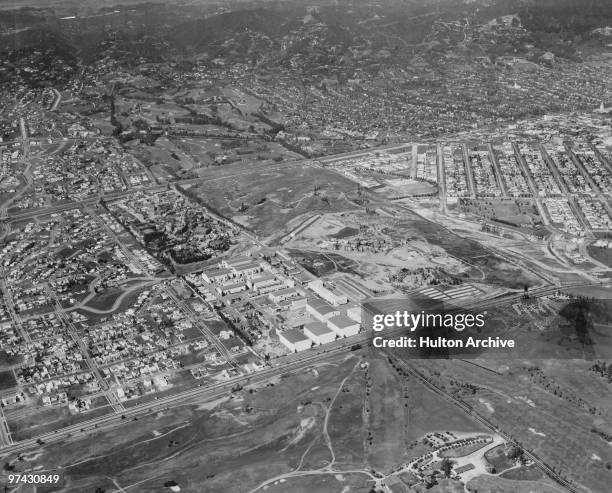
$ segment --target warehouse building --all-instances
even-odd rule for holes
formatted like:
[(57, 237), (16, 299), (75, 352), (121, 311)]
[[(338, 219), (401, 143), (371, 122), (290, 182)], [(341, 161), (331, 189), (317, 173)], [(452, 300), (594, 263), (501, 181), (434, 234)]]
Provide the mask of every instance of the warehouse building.
[(324, 301), (320, 299), (316, 298), (311, 298), (307, 301), (306, 310), (321, 322), (326, 323), (328, 319), (335, 316), (340, 315), (340, 311)]
[(317, 321), (306, 324), (304, 327), (304, 331), (305, 335), (309, 337), (316, 345), (325, 344), (332, 342), (336, 339), (336, 333), (332, 330), (326, 325), (318, 321)]
[(360, 329), (360, 324), (345, 315), (338, 315), (331, 318), (327, 321), (328, 327), (338, 334), (341, 337), (347, 337), (358, 334)]
[(308, 349), (312, 346), (312, 340), (305, 335), (304, 333), (297, 329), (291, 329), (281, 332), (277, 332), (281, 343), (286, 347), (292, 352), (299, 352)]

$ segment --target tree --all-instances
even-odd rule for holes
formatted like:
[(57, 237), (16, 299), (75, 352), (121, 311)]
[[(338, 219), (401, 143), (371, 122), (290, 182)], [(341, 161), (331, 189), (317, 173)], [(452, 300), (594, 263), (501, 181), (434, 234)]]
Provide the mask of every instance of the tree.
[(440, 466), (440, 470), (444, 473), (446, 477), (450, 477), (454, 463), (454, 461), (453, 461), (448, 458), (444, 458)]
[(520, 460), (523, 455), (523, 451), (520, 447), (516, 446), (512, 445), (514, 446), (511, 446), (507, 454), (507, 457), (511, 460)]

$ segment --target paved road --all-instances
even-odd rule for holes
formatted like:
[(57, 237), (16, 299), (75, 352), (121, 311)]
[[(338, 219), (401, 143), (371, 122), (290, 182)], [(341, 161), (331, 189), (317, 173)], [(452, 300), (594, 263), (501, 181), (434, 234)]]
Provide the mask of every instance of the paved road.
[[(60, 441), (68, 437), (83, 436), (94, 430), (114, 427), (124, 423), (126, 419), (140, 416), (169, 407), (173, 407), (193, 398), (212, 399), (225, 395), (237, 385), (246, 385), (263, 382), (283, 374), (303, 369), (326, 360), (335, 358), (340, 354), (345, 354), (355, 347), (371, 345), (371, 333), (363, 332), (351, 337), (337, 340), (332, 343), (299, 353), (288, 355), (272, 360), (268, 366), (254, 373), (242, 375), (205, 387), (197, 387), (147, 403), (126, 408), (121, 414), (113, 414), (91, 419), (86, 421), (15, 443), (0, 449), (0, 454), (5, 454), (23, 451), (36, 447), (38, 439), (48, 443)], [(515, 302), (521, 298), (522, 294), (514, 294), (509, 296), (484, 301), (480, 304), (479, 309)], [(554, 293), (559, 288), (555, 286), (548, 286), (535, 289), (529, 294), (533, 297), (539, 297)], [(386, 332), (388, 336), (399, 335), (403, 333), (405, 329), (397, 329)]]

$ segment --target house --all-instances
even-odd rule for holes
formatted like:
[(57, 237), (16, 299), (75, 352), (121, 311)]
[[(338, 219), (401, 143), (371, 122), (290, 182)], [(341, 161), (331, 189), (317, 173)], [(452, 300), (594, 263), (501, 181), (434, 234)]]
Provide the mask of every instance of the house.
[(281, 332), (277, 332), (279, 337), (280, 342), (288, 348), (292, 352), (299, 352), (308, 349), (312, 346), (312, 341), (299, 330), (297, 329), (291, 329)]
[(305, 335), (309, 337), (315, 344), (326, 344), (332, 342), (336, 339), (336, 333), (332, 330), (326, 325), (319, 321), (315, 321), (304, 325), (304, 331)]
[(360, 329), (360, 324), (345, 315), (338, 315), (330, 318), (327, 322), (329, 328), (333, 330), (341, 337), (346, 337), (358, 334)]

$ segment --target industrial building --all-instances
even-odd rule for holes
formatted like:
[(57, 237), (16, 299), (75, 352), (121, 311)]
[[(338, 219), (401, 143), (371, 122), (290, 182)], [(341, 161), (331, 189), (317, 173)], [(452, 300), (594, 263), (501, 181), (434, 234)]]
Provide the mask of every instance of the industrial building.
[(326, 325), (318, 321), (317, 321), (306, 324), (304, 327), (304, 331), (305, 335), (309, 337), (315, 344), (326, 344), (332, 342), (336, 339), (336, 333), (332, 330)]
[(309, 313), (322, 322), (326, 323), (328, 319), (335, 316), (340, 315), (340, 311), (336, 308), (332, 307), (329, 303), (317, 298), (310, 298), (307, 302), (306, 308)]
[(290, 329), (281, 332), (277, 331), (279, 338), (280, 342), (285, 346), (292, 352), (299, 352), (308, 349), (312, 346), (312, 340), (306, 336), (303, 332), (297, 329)]
[(308, 287), (315, 293), (323, 299), (332, 305), (335, 306), (346, 304), (348, 300), (347, 296), (342, 293), (338, 292), (336, 289), (329, 286), (325, 286), (321, 279), (317, 279), (308, 283)]
[(360, 324), (345, 315), (338, 315), (331, 318), (327, 321), (328, 327), (338, 334), (341, 337), (347, 337), (358, 334), (360, 329)]

